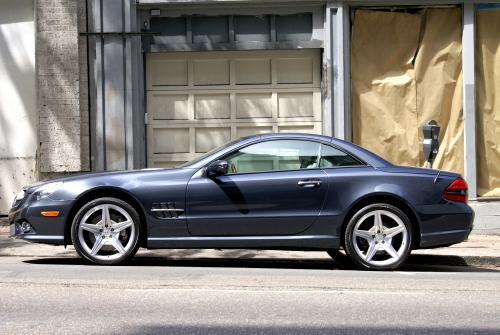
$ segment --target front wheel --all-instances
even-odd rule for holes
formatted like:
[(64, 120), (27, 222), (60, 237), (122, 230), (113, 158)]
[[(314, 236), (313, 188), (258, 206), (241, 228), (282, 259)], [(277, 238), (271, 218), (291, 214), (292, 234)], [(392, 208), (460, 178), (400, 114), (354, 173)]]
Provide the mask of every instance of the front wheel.
[(409, 257), (412, 247), (412, 226), (410, 221), (404, 213), (396, 207), (392, 205), (379, 203), (370, 205), (365, 207), (359, 211), (352, 217), (347, 226), (345, 236), (345, 247), (347, 254), (355, 264), (362, 268), (366, 268), (374, 270), (393, 270), (400, 266)]
[(75, 249), (82, 258), (87, 262), (93, 264), (107, 265), (123, 263), (135, 255), (139, 247), (141, 229), (139, 216), (133, 207), (127, 203), (119, 199), (113, 198), (100, 198), (89, 202), (82, 207), (76, 215), (72, 224), (72, 239)]

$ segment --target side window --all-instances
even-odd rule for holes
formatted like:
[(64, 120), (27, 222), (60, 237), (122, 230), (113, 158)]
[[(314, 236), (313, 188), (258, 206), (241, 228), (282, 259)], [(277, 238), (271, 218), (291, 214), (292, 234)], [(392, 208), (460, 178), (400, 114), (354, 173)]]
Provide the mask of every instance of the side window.
[(258, 143), (241, 149), (229, 155), (225, 159), (228, 163), (229, 169), (228, 173), (241, 173), (282, 170), (290, 170), (312, 168), (318, 167), (318, 159), (320, 144), (315, 142), (296, 140), (276, 140)]
[(354, 158), (343, 152), (327, 145), (322, 145), (322, 152), (320, 162), (320, 167), (328, 167), (345, 166), (349, 166), (364, 165)]

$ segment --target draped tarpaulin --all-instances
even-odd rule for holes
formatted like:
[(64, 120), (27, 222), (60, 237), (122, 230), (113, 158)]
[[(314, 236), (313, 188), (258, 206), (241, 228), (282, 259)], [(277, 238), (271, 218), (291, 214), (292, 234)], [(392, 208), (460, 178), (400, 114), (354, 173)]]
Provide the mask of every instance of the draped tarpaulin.
[(476, 114), (477, 136), (476, 142), (477, 160), (477, 188), (479, 196), (500, 196), (500, 98), (496, 97), (500, 91), (500, 9), (483, 9), (476, 11)]
[(441, 144), (439, 153), (432, 167), (442, 169), (451, 170), (463, 173), (464, 162), (463, 157), (462, 83), (461, 42), (461, 10), (457, 8), (425, 9), (412, 14), (404, 13), (362, 10), (357, 10), (355, 14), (352, 35), (351, 73), (352, 99), (353, 141), (395, 163), (404, 165), (425, 166), (426, 160), (422, 152), (422, 126), (430, 119), (436, 120), (441, 127), (439, 139)]

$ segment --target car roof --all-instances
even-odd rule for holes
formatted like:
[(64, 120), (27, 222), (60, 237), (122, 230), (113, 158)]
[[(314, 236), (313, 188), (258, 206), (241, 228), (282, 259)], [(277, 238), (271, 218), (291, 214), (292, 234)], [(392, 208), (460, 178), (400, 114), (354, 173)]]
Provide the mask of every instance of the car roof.
[(265, 133), (267, 134), (262, 134), (259, 136), (263, 139), (275, 138), (278, 139), (278, 138), (282, 139), (291, 138), (295, 139), (302, 138), (311, 140), (311, 139), (319, 141), (328, 142), (326, 143), (331, 142), (332, 138), (332, 137), (328, 136), (304, 133)]

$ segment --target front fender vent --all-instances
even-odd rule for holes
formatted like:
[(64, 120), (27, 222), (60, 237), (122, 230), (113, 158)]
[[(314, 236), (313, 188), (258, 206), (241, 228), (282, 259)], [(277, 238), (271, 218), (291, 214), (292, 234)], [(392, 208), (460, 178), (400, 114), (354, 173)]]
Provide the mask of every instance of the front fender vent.
[(182, 209), (176, 208), (175, 203), (171, 202), (166, 202), (168, 203), (153, 203), (152, 206), (151, 212), (153, 212), (160, 218), (178, 218), (178, 216), (184, 212), (184, 209)]

